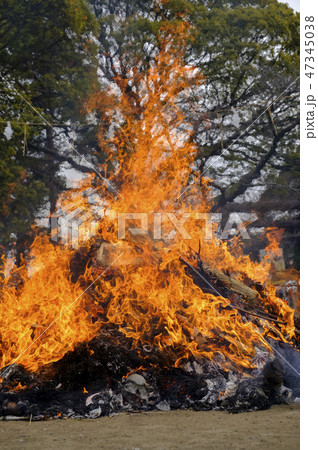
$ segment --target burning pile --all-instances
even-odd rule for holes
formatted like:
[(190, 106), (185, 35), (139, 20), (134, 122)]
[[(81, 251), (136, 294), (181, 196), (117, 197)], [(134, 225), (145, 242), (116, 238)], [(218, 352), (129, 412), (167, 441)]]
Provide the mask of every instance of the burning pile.
[[(290, 358), (297, 359), (298, 353), (292, 347), (296, 342), (292, 309), (276, 295), (276, 289), (266, 283), (270, 268), (270, 257), (279, 247), (271, 237), (266, 257), (261, 263), (252, 262), (243, 252), (238, 241), (233, 241), (230, 246), (214, 237), (215, 227), (208, 219), (213, 200), (208, 196), (211, 180), (200, 176), (195, 164), (197, 150), (192, 138), (192, 128), (186, 113), (193, 95), (199, 95), (203, 80), (197, 68), (183, 64), (183, 50), (188, 35), (185, 23), (172, 30), (168, 25), (163, 28), (159, 51), (154, 64), (147, 70), (131, 70), (125, 79), (115, 79), (116, 87), (94, 95), (87, 104), (88, 111), (96, 111), (101, 121), (99, 136), (100, 146), (105, 155), (105, 165), (99, 169), (102, 177), (90, 176), (76, 189), (61, 198), (61, 207), (68, 211), (80, 211), (85, 217), (85, 230), (88, 237), (76, 251), (66, 242), (53, 243), (45, 236), (38, 236), (32, 245), (29, 258), (19, 267), (8, 268), (10, 261), (4, 261), (4, 275), (1, 288), (0, 355), (2, 386), (0, 396), (0, 415), (44, 416), (61, 415), (94, 417), (125, 409), (167, 409), (171, 407), (224, 408), (235, 411), (251, 408), (263, 408), (291, 393), (282, 386)], [(104, 211), (96, 216), (96, 203)], [(125, 224), (135, 228), (126, 234)], [(136, 218), (142, 222), (136, 230)], [(282, 359), (275, 359), (275, 351)], [(94, 236), (90, 233), (94, 224)]]

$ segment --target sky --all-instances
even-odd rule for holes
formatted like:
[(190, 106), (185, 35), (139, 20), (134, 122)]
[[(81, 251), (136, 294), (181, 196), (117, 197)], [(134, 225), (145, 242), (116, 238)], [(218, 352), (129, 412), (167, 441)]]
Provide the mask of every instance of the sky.
[(300, 0), (278, 0), (282, 2), (287, 3), (295, 10), (299, 12), (300, 10)]

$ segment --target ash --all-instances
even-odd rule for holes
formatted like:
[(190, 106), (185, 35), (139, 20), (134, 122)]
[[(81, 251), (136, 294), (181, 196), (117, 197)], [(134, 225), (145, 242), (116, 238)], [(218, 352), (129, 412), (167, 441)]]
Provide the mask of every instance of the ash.
[(15, 364), (3, 369), (0, 373), (0, 378), (3, 378), (0, 389), (0, 416), (5, 420), (40, 420), (48, 418), (96, 418), (122, 412), (132, 412), (156, 410), (166, 411), (172, 409), (217, 410), (225, 410), (232, 413), (265, 409), (274, 404), (293, 402), (299, 395), (299, 377), (296, 373), (299, 368), (299, 353), (287, 344), (272, 342), (273, 346), (279, 346), (278, 353), (275, 357), (258, 350), (254, 363), (258, 368), (243, 373), (229, 363), (227, 369), (216, 362), (190, 359), (180, 368), (173, 367), (167, 355), (150, 348), (133, 349), (126, 345), (117, 345), (121, 338), (117, 333), (106, 333), (85, 344), (80, 345), (61, 360), (35, 374), (29, 372)]

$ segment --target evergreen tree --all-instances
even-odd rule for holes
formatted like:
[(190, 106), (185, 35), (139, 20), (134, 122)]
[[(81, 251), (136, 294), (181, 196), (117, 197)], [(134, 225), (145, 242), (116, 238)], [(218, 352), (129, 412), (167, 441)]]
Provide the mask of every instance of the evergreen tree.
[[(67, 138), (72, 128), (68, 125), (81, 119), (81, 108), (88, 92), (96, 86), (96, 47), (94, 35), (97, 31), (97, 23), (85, 0), (50, 0), (46, 1), (34, 0), (27, 2), (18, 0), (5, 2), (0, 8), (1, 39), (0, 54), (0, 72), (1, 106), (0, 141), (1, 164), (0, 168), (1, 184), (0, 210), (1, 214), (0, 230), (2, 243), (8, 243), (10, 236), (18, 241), (19, 248), (23, 248), (23, 240), (41, 206), (49, 201), (50, 212), (54, 211), (58, 193), (65, 189), (65, 181), (60, 173), (61, 163), (67, 161), (76, 163), (76, 159), (71, 157), (71, 147)], [(3, 134), (9, 120), (13, 133), (9, 139)], [(68, 123), (64, 126), (54, 126), (54, 125)]]

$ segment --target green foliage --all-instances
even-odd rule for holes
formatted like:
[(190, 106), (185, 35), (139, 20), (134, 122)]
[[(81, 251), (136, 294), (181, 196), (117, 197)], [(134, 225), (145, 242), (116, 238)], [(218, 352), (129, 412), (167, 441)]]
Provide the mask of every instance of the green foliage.
[(200, 65), (208, 79), (218, 80), (226, 86), (224, 102), (236, 102), (240, 91), (237, 86), (244, 86), (244, 82), (251, 76), (255, 78), (260, 70), (263, 77), (271, 73), (276, 75), (280, 73), (297, 75), (299, 64), (299, 14), (295, 15), (287, 5), (273, 0), (237, 2), (231, 0), (223, 2), (220, 6), (216, 6), (214, 1), (205, 2), (207, 8), (196, 11), (195, 22), (195, 41), (193, 46), (197, 57), (202, 57)]
[[(94, 36), (98, 31), (98, 25), (85, 0), (34, 0), (27, 2), (18, 0), (8, 2), (0, 7), (0, 62), (1, 75), (0, 82), (1, 121), (0, 126), (0, 148), (1, 160), (0, 169), (1, 185), (0, 210), (1, 214), (0, 233), (0, 243), (8, 244), (11, 233), (19, 239), (23, 237), (33, 222), (37, 212), (49, 195), (53, 203), (64, 186), (59, 173), (59, 164), (55, 159), (54, 154), (58, 154), (56, 139), (61, 128), (50, 130), (45, 121), (52, 123), (80, 120), (83, 101), (87, 95), (96, 85), (96, 75), (97, 61), (95, 56), (97, 49)], [(12, 121), (13, 133), (9, 141), (3, 134), (7, 121)], [(23, 122), (28, 122), (26, 129)]]

